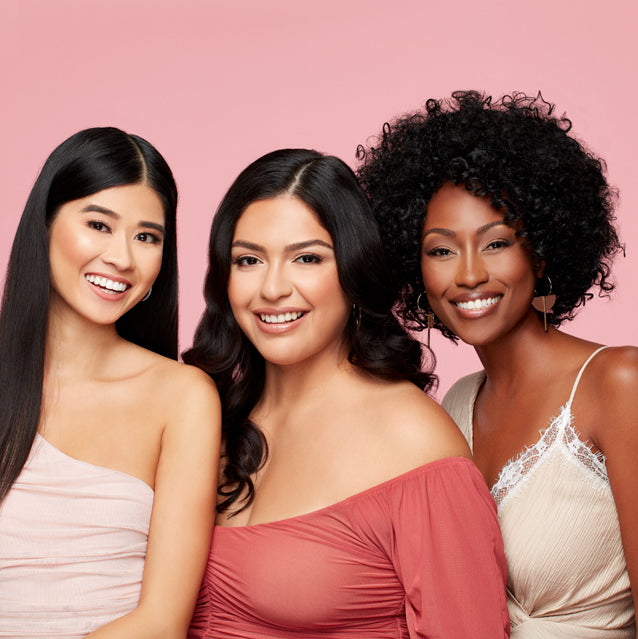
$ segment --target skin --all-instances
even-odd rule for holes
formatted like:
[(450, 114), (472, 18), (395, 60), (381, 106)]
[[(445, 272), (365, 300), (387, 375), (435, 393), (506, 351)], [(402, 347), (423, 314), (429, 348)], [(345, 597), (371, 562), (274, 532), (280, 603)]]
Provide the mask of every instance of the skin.
[[(142, 299), (156, 278), (161, 265), (164, 215), (159, 197), (145, 184), (114, 187), (61, 206), (49, 232), (52, 286), (45, 357), (45, 374), (40, 434), (65, 454), (88, 463), (126, 473), (148, 484), (155, 491), (140, 599), (136, 609), (87, 636), (95, 639), (185, 638), (204, 569), (212, 530), (220, 434), (220, 409), (217, 391), (208, 377), (199, 370), (178, 363), (123, 340), (116, 332), (115, 321)], [(125, 286), (122, 292), (111, 295), (85, 279), (95, 274)]]
[[(217, 515), (220, 526), (245, 526), (293, 517), (323, 508), (426, 463), (448, 456), (469, 456), (469, 450), (458, 430), (437, 405), (410, 382), (384, 382), (365, 374), (347, 362), (344, 333), (352, 308), (339, 283), (332, 239), (311, 210), (297, 198), (281, 197), (252, 203), (241, 216), (235, 230), (232, 251), (233, 262), (228, 284), (228, 296), (237, 322), (266, 361), (265, 390), (251, 417), (264, 433), (270, 450), (267, 462), (254, 477), (256, 490), (254, 503), (231, 519), (226, 512)], [(261, 320), (260, 314), (275, 314), (301, 310), (305, 314), (278, 333)]]
[[(502, 224), (503, 213), (492, 208), (488, 199), (475, 197), (463, 187), (446, 184), (429, 201), (424, 224), (421, 263), (423, 279), (431, 307), (442, 322), (464, 341), (474, 347), (486, 371), (486, 379), (478, 394), (474, 412), (474, 459), (490, 487), (495, 484), (502, 466), (539, 440), (539, 430), (547, 426), (568, 397), (578, 371), (586, 359), (600, 345), (568, 335), (549, 326), (547, 332), (531, 305), (535, 280), (544, 270), (534, 266), (528, 251), (512, 229)], [(635, 498), (638, 487), (638, 477), (633, 469), (638, 450), (638, 393), (638, 348), (626, 346), (605, 349), (592, 360), (583, 374), (572, 407), (580, 439), (605, 455), (610, 484), (618, 513), (624, 550), (633, 594), (638, 589), (638, 511)], [(470, 300), (497, 300), (480, 310), (464, 310), (456, 304)]]

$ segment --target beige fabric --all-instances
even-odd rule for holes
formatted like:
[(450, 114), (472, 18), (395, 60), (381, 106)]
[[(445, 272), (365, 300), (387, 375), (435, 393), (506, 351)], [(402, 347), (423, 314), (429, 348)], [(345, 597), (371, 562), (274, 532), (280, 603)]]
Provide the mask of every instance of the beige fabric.
[[(615, 506), (602, 456), (596, 455), (580, 440), (572, 423), (571, 404), (580, 376), (580, 372), (570, 398), (547, 429), (540, 431), (538, 443), (504, 466), (492, 491), (497, 503), (508, 568), (508, 605), (514, 639), (626, 639), (635, 637), (634, 611)], [(474, 402), (486, 374), (482, 371), (458, 380), (443, 400), (443, 406), (456, 422), (472, 447), (472, 419)]]

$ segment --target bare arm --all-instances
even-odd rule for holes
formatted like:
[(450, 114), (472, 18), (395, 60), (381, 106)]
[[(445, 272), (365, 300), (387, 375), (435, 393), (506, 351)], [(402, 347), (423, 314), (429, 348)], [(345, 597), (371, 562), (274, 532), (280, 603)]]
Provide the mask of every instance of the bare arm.
[(606, 465), (618, 515), (624, 551), (635, 607), (638, 607), (638, 503), (635, 498), (638, 493), (638, 474), (634, 468), (638, 457), (638, 349), (633, 347), (622, 347), (605, 352), (604, 369), (600, 375), (596, 375), (596, 382), (599, 388), (596, 394), (600, 408), (598, 415), (595, 438), (606, 458)]
[(183, 639), (186, 635), (198, 593), (208, 554), (213, 526), (221, 425), (219, 398), (212, 382), (200, 371), (185, 366), (168, 390), (171, 400), (161, 444), (161, 451), (156, 472), (155, 493), (140, 599), (136, 609), (88, 635), (89, 639)]

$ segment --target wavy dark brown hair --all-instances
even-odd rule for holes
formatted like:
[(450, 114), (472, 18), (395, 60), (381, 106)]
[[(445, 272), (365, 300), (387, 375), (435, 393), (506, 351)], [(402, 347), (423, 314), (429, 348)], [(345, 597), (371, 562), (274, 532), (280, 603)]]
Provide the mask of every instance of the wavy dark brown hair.
[(427, 391), (434, 384), (435, 376), (422, 370), (423, 353), (420, 343), (406, 333), (392, 312), (394, 285), (389, 279), (382, 243), (368, 202), (351, 169), (338, 158), (303, 149), (285, 149), (270, 153), (256, 160), (239, 175), (224, 197), (215, 215), (210, 235), (209, 266), (205, 284), (206, 308), (196, 332), (194, 346), (183, 355), (184, 362), (198, 366), (208, 373), (216, 383), (222, 399), (222, 420), (225, 450), (224, 475), (219, 491), (223, 499), (218, 507), (219, 512), (229, 510), (239, 499), (242, 504), (235, 514), (250, 504), (254, 497), (253, 475), (264, 462), (268, 454), (265, 437), (249, 416), (264, 391), (265, 361), (242, 332), (233, 315), (228, 299), (227, 288), (231, 265), (231, 246), (236, 225), (244, 210), (253, 202), (285, 195), (297, 198), (312, 209), (333, 240), (340, 284), (347, 297), (362, 310), (359, 325), (349, 321), (344, 339), (348, 345), (348, 361), (373, 375), (388, 380), (408, 379)]

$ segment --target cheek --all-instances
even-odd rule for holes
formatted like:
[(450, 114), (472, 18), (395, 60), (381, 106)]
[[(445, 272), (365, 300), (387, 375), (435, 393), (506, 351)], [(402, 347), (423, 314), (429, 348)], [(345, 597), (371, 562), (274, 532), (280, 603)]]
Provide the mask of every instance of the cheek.
[(231, 272), (228, 280), (227, 289), (227, 293), (230, 307), (234, 317), (242, 329), (243, 330), (241, 319), (241, 311), (245, 309), (250, 297), (249, 287), (246, 278), (239, 277)]
[(503, 268), (507, 274), (506, 276), (513, 281), (522, 294), (528, 295), (533, 295), (533, 291), (536, 284), (536, 274), (531, 260), (527, 254), (522, 252), (513, 263), (504, 263)]
[(305, 288), (310, 299), (315, 301), (316, 304), (325, 304), (335, 316), (349, 315), (351, 305), (342, 289), (337, 275), (335, 273), (332, 277), (317, 278), (309, 279)]
[(163, 251), (158, 251), (156, 254), (147, 256), (143, 263), (145, 264), (145, 270), (149, 273), (149, 277), (153, 282), (157, 278), (161, 270), (162, 266), (163, 255)]
[(81, 266), (84, 262), (90, 258), (92, 246), (91, 242), (87, 239), (62, 227), (54, 227), (51, 232), (49, 243), (49, 259), (52, 272), (57, 270), (66, 266)]
[(433, 295), (442, 291), (445, 287), (445, 282), (450, 278), (445, 274), (445, 269), (440, 266), (434, 264), (424, 256), (421, 260), (421, 271), (424, 288), (429, 295)]

